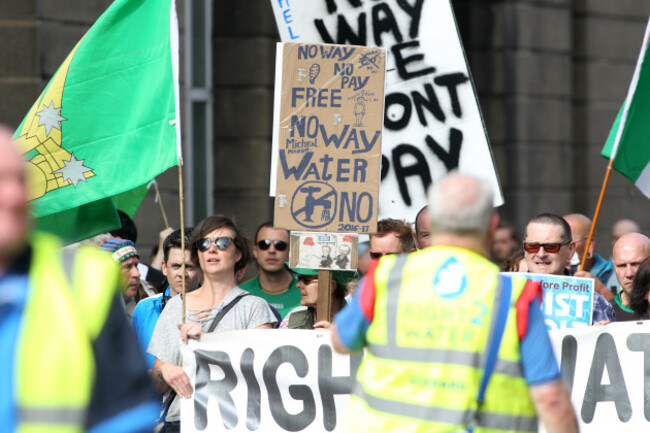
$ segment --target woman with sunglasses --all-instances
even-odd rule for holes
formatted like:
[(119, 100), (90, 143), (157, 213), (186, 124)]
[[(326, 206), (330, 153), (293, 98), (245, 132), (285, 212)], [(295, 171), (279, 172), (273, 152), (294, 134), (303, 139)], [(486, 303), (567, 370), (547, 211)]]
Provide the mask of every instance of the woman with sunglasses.
[(345, 297), (347, 293), (347, 285), (355, 276), (357, 272), (345, 271), (332, 271), (330, 317), (324, 318), (320, 318), (316, 316), (318, 300), (318, 270), (306, 269), (290, 269), (288, 270), (298, 278), (297, 286), (301, 294), (301, 306), (295, 308), (290, 311), (280, 324), (280, 328), (285, 329), (306, 329), (329, 328), (331, 322), (333, 318), (346, 304)]
[[(258, 329), (271, 328), (276, 321), (275, 316), (265, 300), (251, 295), (237, 286), (235, 274), (245, 267), (250, 258), (250, 248), (246, 239), (232, 220), (222, 216), (211, 216), (199, 223), (193, 231), (190, 247), (192, 259), (195, 265), (200, 267), (203, 274), (203, 283), (201, 287), (186, 294), (186, 323), (182, 325), (182, 300), (180, 296), (172, 298), (167, 304), (156, 325), (148, 351), (156, 357), (153, 369), (154, 381), (161, 391), (167, 391), (165, 401), (169, 403), (162, 432), (177, 432), (180, 428), (180, 397), (190, 397), (193, 391), (187, 376), (181, 367), (180, 340), (187, 344), (189, 338), (198, 339), (201, 334), (214, 328), (213, 332), (219, 332), (244, 329)], [(218, 321), (214, 326), (215, 317)]]

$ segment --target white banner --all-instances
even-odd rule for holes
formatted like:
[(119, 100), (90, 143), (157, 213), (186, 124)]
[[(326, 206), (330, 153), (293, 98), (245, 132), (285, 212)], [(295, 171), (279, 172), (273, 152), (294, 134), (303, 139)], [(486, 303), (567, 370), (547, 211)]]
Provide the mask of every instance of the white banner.
[(352, 385), (360, 360), (360, 356), (343, 356), (332, 350), (330, 331), (286, 330), (246, 330), (202, 335), (200, 342), (192, 340), (188, 346), (182, 345), (183, 366), (195, 391), (192, 398), (181, 401), (181, 433), (238, 432), (284, 432), (288, 431), (331, 432), (339, 428)]
[[(183, 365), (195, 390), (192, 398), (181, 401), (182, 433), (236, 432), (333, 432), (340, 431), (344, 411), (354, 380), (350, 373), (358, 368), (360, 358), (339, 355), (331, 348), (329, 331), (283, 330), (251, 330), (202, 335), (200, 342), (191, 341), (189, 346), (182, 346)], [(650, 321), (638, 323), (630, 322), (550, 331), (551, 340), (570, 392), (582, 433), (634, 433), (650, 430)]]
[[(452, 170), (473, 174), (490, 182), (496, 192), (495, 205), (501, 205), (503, 201), (492, 156), (474, 88), (470, 76), (449, 0), (390, 0), (378, 1), (342, 0), (271, 0), (281, 39), (285, 42), (317, 42), (383, 47), (388, 49), (384, 127), (382, 142), (382, 162), (379, 210), (379, 217), (404, 218), (412, 222), (420, 208), (426, 204), (426, 187)], [(271, 167), (271, 195), (275, 196), (276, 164)]]
[(573, 403), (580, 426), (580, 431), (584, 433), (636, 433), (650, 430), (650, 321), (643, 322), (620, 322), (607, 325), (551, 331), (550, 336), (557, 357), (560, 363), (565, 380), (570, 390)]

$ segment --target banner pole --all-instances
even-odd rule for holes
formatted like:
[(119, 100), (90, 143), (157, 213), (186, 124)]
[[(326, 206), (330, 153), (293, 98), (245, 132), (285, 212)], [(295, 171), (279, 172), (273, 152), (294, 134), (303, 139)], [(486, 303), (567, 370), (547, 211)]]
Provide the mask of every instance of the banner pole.
[(323, 320), (330, 321), (331, 307), (331, 293), (332, 271), (328, 270), (318, 270), (318, 291), (317, 312), (316, 314), (318, 322)]
[(182, 324), (185, 324), (186, 320), (186, 301), (185, 256), (186, 247), (185, 242), (184, 204), (183, 181), (183, 173), (182, 168), (183, 164), (180, 155), (178, 159), (179, 187), (179, 203), (180, 219), (181, 255), (182, 259), (181, 263), (182, 279), (182, 289), (181, 293), (182, 299)]
[(158, 186), (156, 181), (154, 181), (153, 184), (156, 197), (157, 202), (158, 200), (159, 206), (161, 211), (165, 226), (165, 228), (169, 228), (170, 226), (168, 220), (162, 201)]
[(606, 171), (599, 197), (592, 221), (588, 237), (587, 238), (584, 252), (581, 261), (580, 265), (578, 269), (581, 271), (583, 270), (587, 257), (589, 248), (592, 241), (595, 230), (596, 225), (598, 220), (604, 196), (612, 169), (614, 159), (610, 158)]

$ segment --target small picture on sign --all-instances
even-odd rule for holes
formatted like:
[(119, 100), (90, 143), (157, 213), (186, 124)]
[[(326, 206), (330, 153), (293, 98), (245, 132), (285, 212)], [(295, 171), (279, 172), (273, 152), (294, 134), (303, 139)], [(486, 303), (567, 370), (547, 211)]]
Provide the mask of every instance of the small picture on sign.
[(290, 266), (294, 268), (322, 269), (335, 270), (356, 270), (357, 266), (358, 250), (358, 238), (357, 234), (339, 233), (303, 232), (292, 231), (291, 235)]

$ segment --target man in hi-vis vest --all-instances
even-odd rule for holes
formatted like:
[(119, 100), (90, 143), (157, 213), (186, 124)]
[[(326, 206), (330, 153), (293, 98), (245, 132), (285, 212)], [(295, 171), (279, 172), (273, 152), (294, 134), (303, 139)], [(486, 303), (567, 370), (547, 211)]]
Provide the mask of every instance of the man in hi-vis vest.
[(352, 303), (337, 315), (332, 335), (334, 347), (342, 353), (367, 347), (348, 408), (345, 430), (354, 432), (537, 432), (538, 415), (549, 433), (570, 433), (578, 431), (575, 414), (555, 360), (540, 309), (540, 284), (499, 274), (499, 268), (486, 259), (491, 236), (498, 224), (498, 217), (492, 210), (493, 196), (488, 184), (472, 177), (455, 174), (440, 181), (431, 188), (429, 204), (432, 246), (411, 254), (388, 255), (373, 263)]
[(116, 264), (107, 253), (90, 246), (83, 246), (74, 251), (62, 252), (60, 240), (51, 235), (30, 233), (25, 166), (20, 154), (11, 142), (11, 132), (0, 125), (0, 432), (58, 433), (141, 432), (152, 431), (157, 412), (155, 396), (139, 349), (117, 297), (122, 283)]

